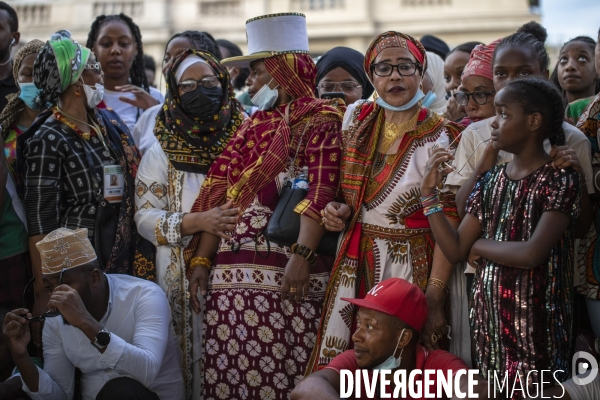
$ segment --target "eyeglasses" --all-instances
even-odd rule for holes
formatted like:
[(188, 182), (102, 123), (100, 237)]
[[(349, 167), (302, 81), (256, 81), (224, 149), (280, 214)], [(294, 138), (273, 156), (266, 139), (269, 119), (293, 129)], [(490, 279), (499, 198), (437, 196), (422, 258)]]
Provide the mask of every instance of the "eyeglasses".
[[(40, 316), (36, 316), (28, 318), (24, 317), (30, 321), (43, 321), (47, 318), (55, 317), (61, 314), (58, 310), (54, 311), (48, 311)], [(23, 295), (23, 308), (25, 309), (29, 308), (27, 306), (26, 295), (28, 290), (31, 285), (35, 280), (33, 277), (27, 284), (24, 290)], [(63, 268), (60, 273), (59, 278), (59, 285), (63, 284), (62, 283), (63, 274), (66, 270), (66, 268)]]
[(206, 88), (212, 88), (216, 87), (219, 83), (219, 79), (215, 76), (208, 76), (198, 81), (194, 80), (186, 80), (179, 83), (178, 85), (182, 90), (184, 92), (189, 92), (193, 91), (197, 88), (198, 84)]
[(421, 65), (418, 63), (403, 63), (395, 65), (387, 63), (379, 63), (371, 65), (371, 70), (377, 75), (382, 77), (386, 77), (392, 75), (394, 69), (397, 69), (399, 74), (402, 76), (409, 76), (414, 75), (417, 69)]
[(483, 105), (487, 103), (489, 96), (495, 94), (495, 91), (484, 92), (482, 91), (478, 91), (471, 93), (459, 91), (453, 95), (454, 96), (458, 104), (462, 106), (466, 106), (469, 101), (469, 97), (471, 97), (475, 103), (479, 105)]
[(335, 92), (338, 87), (342, 92), (346, 93), (350, 93), (358, 88), (363, 87), (357, 83), (353, 81), (344, 81), (342, 82), (327, 82), (321, 83), (318, 87), (320, 93), (326, 93)]
[(85, 65), (84, 68), (85, 69), (91, 70), (95, 70), (98, 74), (101, 73), (101, 64), (98, 62), (93, 62), (95, 63), (90, 63)]

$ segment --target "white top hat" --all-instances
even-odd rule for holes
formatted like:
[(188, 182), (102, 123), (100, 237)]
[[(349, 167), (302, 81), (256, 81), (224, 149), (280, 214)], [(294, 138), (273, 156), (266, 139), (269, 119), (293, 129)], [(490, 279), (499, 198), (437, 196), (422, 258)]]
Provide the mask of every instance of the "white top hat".
[(248, 55), (228, 58), (221, 61), (221, 65), (236, 67), (246, 67), (251, 61), (271, 57), (279, 54), (292, 53), (301, 53), (308, 54), (308, 39), (305, 15), (300, 13), (281, 13), (261, 16), (250, 19), (246, 22), (246, 28), (248, 47)]

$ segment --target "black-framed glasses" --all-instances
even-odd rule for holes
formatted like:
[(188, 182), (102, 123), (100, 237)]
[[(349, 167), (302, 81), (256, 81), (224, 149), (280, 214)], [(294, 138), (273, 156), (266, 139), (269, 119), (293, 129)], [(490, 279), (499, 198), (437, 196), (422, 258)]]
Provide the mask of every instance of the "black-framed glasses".
[(393, 64), (383, 62), (371, 65), (371, 70), (377, 75), (383, 77), (391, 76), (395, 68), (398, 72), (402, 76), (409, 76), (414, 75), (416, 71), (420, 65), (419, 63), (403, 63), (395, 65)]
[(350, 93), (358, 88), (363, 87), (357, 83), (353, 81), (343, 81), (341, 82), (325, 82), (321, 83), (318, 87), (320, 93), (328, 93), (335, 92), (339, 88), (342, 92), (346, 93)]
[(454, 96), (458, 104), (462, 106), (466, 106), (469, 102), (469, 98), (472, 97), (474, 102), (479, 105), (485, 105), (488, 101), (488, 97), (496, 93), (496, 91), (492, 91), (486, 92), (482, 91), (478, 91), (471, 93), (459, 91), (454, 94)]
[[(47, 318), (55, 317), (60, 315), (60, 313), (57, 309), (56, 311), (48, 311), (42, 315), (38, 316), (34, 316), (29, 318), (24, 317), (30, 321), (43, 321)], [(24, 290), (23, 295), (23, 308), (26, 309), (28, 308), (27, 305), (26, 297), (28, 289), (35, 280), (33, 277), (27, 284)], [(59, 285), (63, 284), (62, 283), (63, 274), (66, 270), (66, 268), (63, 268), (60, 273), (59, 278)]]
[(198, 84), (206, 88), (212, 88), (216, 87), (219, 83), (219, 79), (215, 76), (208, 76), (198, 81), (194, 80), (186, 80), (179, 83), (178, 85), (182, 90), (184, 92), (189, 92), (193, 91), (197, 88)]

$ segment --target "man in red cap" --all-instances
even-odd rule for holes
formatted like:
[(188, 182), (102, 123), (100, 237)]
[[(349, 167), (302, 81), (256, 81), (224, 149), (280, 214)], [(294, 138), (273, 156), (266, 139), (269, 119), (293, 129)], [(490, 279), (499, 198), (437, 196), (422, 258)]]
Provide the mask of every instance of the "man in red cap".
[[(462, 359), (442, 350), (438, 350), (428, 353), (418, 342), (420, 333), (428, 318), (427, 300), (424, 294), (417, 286), (399, 278), (391, 278), (381, 282), (373, 287), (364, 299), (342, 299), (360, 307), (357, 314), (357, 323), (356, 330), (352, 337), (354, 348), (338, 355), (327, 367), (305, 378), (290, 395), (292, 400), (310, 399), (340, 399), (340, 385), (341, 371), (348, 370), (356, 377), (355, 370), (368, 369), (371, 378), (375, 370), (404, 370), (407, 378), (415, 370), (431, 370), (442, 371), (446, 376), (450, 370), (453, 377), (459, 370), (468, 370)], [(480, 393), (479, 398), (485, 398), (480, 395), (487, 394), (487, 382), (482, 380), (473, 388)], [(373, 398), (368, 396), (365, 389), (365, 382), (361, 380), (360, 397), (350, 397), (361, 399)], [(460, 390), (466, 393), (468, 375), (464, 374), (460, 380)], [(394, 393), (394, 380), (391, 374), (386, 377), (391, 381), (384, 393)], [(430, 386), (429, 393), (437, 393), (434, 377), (434, 386)], [(379, 398), (380, 390), (378, 385), (374, 398)], [(373, 384), (379, 384), (379, 379), (372, 379)], [(418, 377), (423, 386), (423, 374)]]

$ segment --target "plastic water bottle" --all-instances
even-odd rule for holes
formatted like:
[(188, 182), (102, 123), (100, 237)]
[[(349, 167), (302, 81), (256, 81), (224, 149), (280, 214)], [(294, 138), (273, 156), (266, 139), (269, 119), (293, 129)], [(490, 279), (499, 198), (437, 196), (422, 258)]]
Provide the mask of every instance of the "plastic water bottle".
[(304, 166), (301, 173), (297, 178), (294, 179), (293, 184), (293, 189), (303, 189), (308, 190), (309, 188), (308, 173), (308, 167)]

